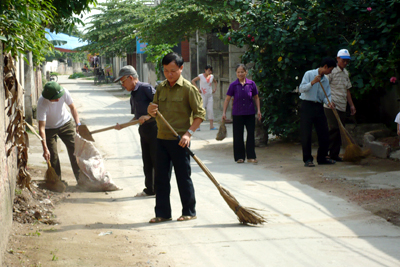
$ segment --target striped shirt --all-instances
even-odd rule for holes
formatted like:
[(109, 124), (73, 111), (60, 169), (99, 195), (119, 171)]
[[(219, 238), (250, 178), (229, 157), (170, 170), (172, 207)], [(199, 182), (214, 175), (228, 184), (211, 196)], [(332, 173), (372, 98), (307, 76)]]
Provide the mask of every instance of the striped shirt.
[(352, 86), (351, 82), (350, 81), (348, 72), (346, 69), (342, 69), (338, 66), (332, 70), (331, 74), (327, 75), (331, 89), (331, 94), (332, 100), (335, 105), (337, 110), (345, 112), (346, 111), (347, 103), (347, 90), (349, 90)]

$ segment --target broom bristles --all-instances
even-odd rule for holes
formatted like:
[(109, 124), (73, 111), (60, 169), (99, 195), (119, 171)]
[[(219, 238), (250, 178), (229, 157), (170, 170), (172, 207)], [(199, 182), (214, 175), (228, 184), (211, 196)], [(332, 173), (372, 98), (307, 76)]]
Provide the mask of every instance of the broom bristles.
[(256, 212), (254, 208), (252, 208), (241, 206), (234, 196), (226, 189), (221, 186), (218, 187), (218, 188), (221, 195), (224, 199), (230, 208), (234, 211), (237, 216), (240, 223), (245, 224), (254, 224), (252, 225), (262, 224), (266, 222), (265, 218)]
[(358, 145), (351, 143), (345, 148), (345, 152), (343, 158), (345, 161), (349, 161), (354, 162), (361, 160), (361, 159), (366, 157), (370, 154), (370, 150), (367, 150), (363, 151)]

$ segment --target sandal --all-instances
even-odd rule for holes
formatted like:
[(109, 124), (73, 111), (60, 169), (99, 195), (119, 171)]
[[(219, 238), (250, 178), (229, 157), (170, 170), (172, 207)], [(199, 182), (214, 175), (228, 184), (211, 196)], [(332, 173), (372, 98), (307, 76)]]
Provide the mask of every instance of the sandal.
[(148, 222), (151, 223), (158, 223), (163, 222), (170, 221), (173, 219), (171, 218), (166, 219), (168, 218), (156, 217), (154, 218), (153, 218)]
[(320, 165), (331, 165), (336, 163), (336, 161), (329, 158), (328, 158), (323, 161), (317, 163)]
[(181, 216), (176, 220), (179, 221), (185, 221), (197, 219), (197, 216), (187, 216), (183, 215)]
[(257, 164), (258, 162), (258, 160), (256, 159), (248, 159), (247, 162)]
[(307, 167), (315, 167), (315, 164), (310, 160), (309, 160), (305, 162), (304, 166)]
[(244, 163), (244, 160), (242, 159), (240, 159), (235, 162), (239, 163)]

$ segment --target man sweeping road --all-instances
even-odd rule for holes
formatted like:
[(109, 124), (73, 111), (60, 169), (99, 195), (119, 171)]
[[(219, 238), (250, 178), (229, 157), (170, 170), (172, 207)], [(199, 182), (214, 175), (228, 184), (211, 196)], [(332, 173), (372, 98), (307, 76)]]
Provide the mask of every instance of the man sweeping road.
[[(132, 120), (137, 119), (140, 123), (139, 131), (141, 144), (143, 165), (143, 169), (145, 177), (145, 188), (135, 196), (140, 197), (155, 195), (155, 185), (154, 181), (156, 162), (156, 151), (157, 125), (156, 120), (147, 114), (147, 108), (150, 102), (152, 102), (154, 95), (156, 91), (150, 84), (146, 83), (140, 82), (136, 71), (132, 66), (128, 65), (122, 68), (119, 72), (118, 78), (113, 81), (116, 82), (120, 82), (121, 86), (131, 93), (131, 97), (130, 101), (131, 107), (131, 113), (135, 115)], [(120, 130), (121, 128), (118, 123), (115, 129)]]
[[(43, 156), (47, 162), (50, 160), (51, 165), (55, 170), (56, 174), (61, 178), (61, 169), (57, 149), (57, 141), (58, 137), (63, 141), (67, 148), (70, 161), (77, 182), (79, 178), (79, 168), (74, 153), (75, 145), (74, 141), (75, 133), (75, 128), (77, 132), (79, 124), (81, 126), (77, 110), (73, 104), (73, 100), (68, 90), (60, 86), (57, 82), (51, 81), (46, 84), (37, 104), (37, 116), (39, 123), (39, 135), (43, 138), (42, 145), (44, 151)], [(63, 103), (66, 103), (71, 111), (70, 115)], [(75, 122), (75, 126), (72, 123), (71, 115), (73, 116)]]
[[(158, 126), (157, 145), (157, 165), (156, 184), (157, 188), (155, 212), (156, 216), (148, 222), (153, 223), (157, 223), (171, 220), (172, 215), (171, 210), (170, 196), (171, 188), (170, 182), (171, 178), (171, 163), (174, 167), (175, 173), (182, 205), (182, 213), (178, 220), (181, 221), (196, 219), (195, 201), (195, 193), (191, 175), (190, 156), (184, 148), (189, 146), (191, 138), (194, 133), (204, 119), (206, 114), (199, 91), (190, 82), (183, 78), (181, 74), (183, 69), (183, 58), (179, 55), (175, 53), (169, 53), (162, 59), (162, 63), (166, 80), (159, 84), (154, 99), (154, 104), (149, 105), (148, 112), (152, 117), (156, 117)], [(177, 139), (162, 119), (156, 116), (158, 110), (161, 112), (177, 133), (182, 137), (179, 141)]]

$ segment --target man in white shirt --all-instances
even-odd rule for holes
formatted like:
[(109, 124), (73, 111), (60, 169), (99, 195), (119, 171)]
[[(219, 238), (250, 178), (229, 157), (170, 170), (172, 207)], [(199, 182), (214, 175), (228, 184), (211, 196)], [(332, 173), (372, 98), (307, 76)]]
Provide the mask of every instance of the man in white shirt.
[[(348, 71), (345, 69), (350, 62), (351, 57), (349, 51), (346, 49), (340, 49), (337, 54), (337, 65), (327, 77), (328, 78), (331, 91), (332, 101), (335, 105), (336, 110), (344, 127), (345, 124), (347, 103), (349, 104), (351, 115), (356, 114), (356, 109), (354, 105), (350, 91), (352, 85), (350, 80)], [(339, 155), (342, 142), (338, 122), (334, 114), (332, 109), (325, 104), (324, 106), (324, 110), (329, 126), (329, 157), (334, 160), (339, 162), (344, 160)]]
[[(80, 124), (78, 113), (74, 105), (69, 91), (59, 85), (58, 83), (51, 81), (46, 84), (37, 104), (37, 118), (39, 122), (39, 134), (43, 139), (42, 144), (44, 152), (43, 155), (46, 161), (50, 161), (51, 165), (61, 180), (61, 170), (60, 163), (57, 151), (57, 136), (61, 139), (67, 148), (70, 161), (77, 182), (79, 178), (79, 168), (74, 154), (75, 144), (74, 146), (75, 128), (77, 132)], [(67, 110), (64, 104), (65, 102), (70, 109), (71, 114)], [(75, 125), (72, 122), (71, 115), (74, 119)]]

